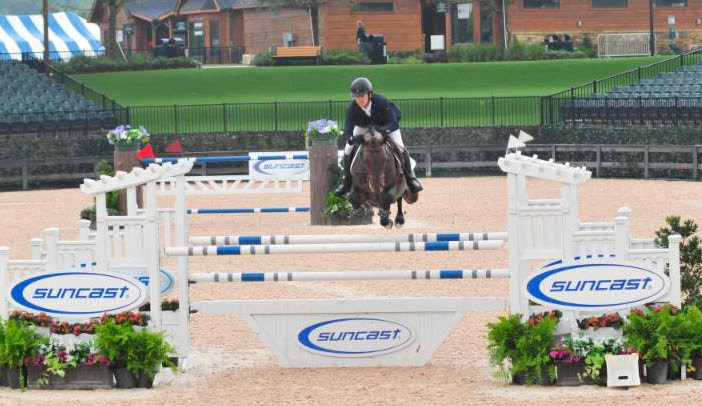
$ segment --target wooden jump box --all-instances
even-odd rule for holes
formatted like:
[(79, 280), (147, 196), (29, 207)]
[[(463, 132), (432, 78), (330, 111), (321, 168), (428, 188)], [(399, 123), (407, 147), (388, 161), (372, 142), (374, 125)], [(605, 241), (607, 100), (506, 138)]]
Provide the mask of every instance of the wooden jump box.
[(273, 58), (277, 60), (307, 59), (314, 59), (318, 65), (321, 61), (322, 50), (321, 46), (294, 46), (292, 47), (277, 47), (273, 53)]

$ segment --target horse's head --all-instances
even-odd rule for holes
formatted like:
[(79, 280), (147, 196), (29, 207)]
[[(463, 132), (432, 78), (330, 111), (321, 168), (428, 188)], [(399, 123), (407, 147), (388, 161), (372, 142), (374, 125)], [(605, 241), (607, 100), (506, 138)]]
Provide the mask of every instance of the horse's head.
[(366, 130), (366, 131), (362, 136), (362, 142), (365, 146), (366, 149), (374, 150), (378, 150), (382, 148), (385, 142), (385, 136), (380, 132), (371, 127)]
[(377, 194), (384, 191), (386, 184), (386, 169), (388, 158), (385, 146), (385, 136), (371, 127), (362, 135), (363, 152), (363, 156), (366, 166), (368, 186), (372, 193)]

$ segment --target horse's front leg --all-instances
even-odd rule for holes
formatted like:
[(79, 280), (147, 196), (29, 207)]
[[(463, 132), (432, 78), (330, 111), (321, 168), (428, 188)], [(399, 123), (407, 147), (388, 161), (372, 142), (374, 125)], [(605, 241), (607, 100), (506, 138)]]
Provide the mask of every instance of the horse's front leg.
[(405, 225), (405, 220), (402, 205), (402, 197), (401, 197), (396, 200), (397, 209), (397, 213), (394, 221), (395, 225), (398, 229), (403, 227), (404, 223)]
[(363, 204), (364, 200), (359, 192), (354, 188), (350, 194), (349, 193), (348, 199), (352, 206), (354, 210), (354, 215), (359, 216), (364, 216), (366, 212), (367, 208)]
[(391, 204), (395, 201), (388, 194), (384, 194), (381, 198), (379, 204), (379, 208), (378, 212), (380, 219), (380, 224), (387, 229), (391, 229), (393, 226), (393, 222), (389, 218), (391, 213), (390, 208)]

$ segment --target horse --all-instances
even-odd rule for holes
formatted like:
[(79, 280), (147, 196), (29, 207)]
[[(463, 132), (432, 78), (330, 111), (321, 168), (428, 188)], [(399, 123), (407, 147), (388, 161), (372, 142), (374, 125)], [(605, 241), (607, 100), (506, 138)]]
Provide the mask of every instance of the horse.
[(361, 145), (357, 148), (351, 164), (352, 184), (352, 190), (348, 198), (357, 214), (361, 214), (371, 207), (377, 207), (381, 226), (391, 230), (393, 223), (389, 220), (391, 203), (397, 203), (397, 212), (394, 223), (397, 228), (401, 228), (405, 222), (402, 206), (403, 199), (407, 204), (414, 204), (418, 199), (418, 194), (412, 194), (408, 189), (404, 175), (401, 170), (401, 166), (398, 155), (394, 152), (395, 148), (386, 141), (386, 137), (373, 128), (369, 128), (366, 132), (357, 137)]

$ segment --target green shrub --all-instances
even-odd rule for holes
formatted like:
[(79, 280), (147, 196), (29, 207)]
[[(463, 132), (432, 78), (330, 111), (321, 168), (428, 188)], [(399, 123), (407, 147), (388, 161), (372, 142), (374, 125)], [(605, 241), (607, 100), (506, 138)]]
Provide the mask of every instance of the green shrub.
[(702, 245), (700, 239), (696, 234), (698, 226), (693, 219), (682, 220), (680, 216), (666, 216), (666, 222), (669, 226), (658, 229), (655, 233), (656, 237), (654, 242), (658, 247), (667, 248), (669, 244), (668, 237), (673, 234), (679, 234), (682, 238), (680, 245), (680, 267), (681, 289), (684, 304), (694, 303), (700, 295), (702, 288)]
[(366, 55), (353, 50), (330, 50), (324, 52), (322, 58), (322, 64), (327, 65), (349, 65), (370, 64), (370, 58)]
[(587, 34), (585, 34), (582, 39), (582, 43), (578, 49), (578, 50), (583, 52), (584, 53), (586, 57), (591, 58), (597, 57), (597, 49), (595, 48), (591, 39)]
[(274, 62), (273, 57), (271, 52), (264, 52), (262, 53), (256, 54), (252, 62), (253, 65), (258, 66), (273, 66)]
[(121, 58), (110, 58), (105, 56), (101, 56), (96, 58), (83, 56), (74, 57), (69, 62), (57, 62), (53, 64), (54, 68), (68, 74), (120, 71), (137, 70), (167, 69), (176, 68), (196, 68), (200, 66), (199, 62), (190, 58), (183, 57), (171, 58), (152, 57), (144, 54), (137, 54), (129, 57), (127, 61)]

